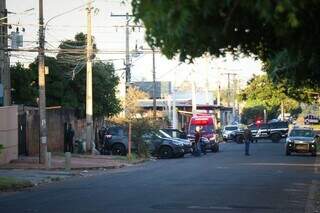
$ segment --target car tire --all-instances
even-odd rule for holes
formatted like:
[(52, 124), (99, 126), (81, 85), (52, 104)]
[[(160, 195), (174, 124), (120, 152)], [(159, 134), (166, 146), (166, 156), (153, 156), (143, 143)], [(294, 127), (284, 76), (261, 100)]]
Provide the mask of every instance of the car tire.
[(274, 133), (270, 135), (270, 138), (273, 143), (279, 143), (281, 139), (281, 135), (278, 133)]
[(185, 154), (183, 153), (178, 155), (177, 154), (177, 158), (183, 158)]
[(113, 145), (112, 148), (111, 153), (112, 151), (112, 155), (122, 155), (122, 156), (126, 154), (125, 146), (124, 145), (120, 143), (117, 143)]
[(236, 139), (236, 143), (241, 144), (244, 142), (244, 136), (242, 135), (237, 135), (235, 139)]
[(215, 144), (212, 148), (211, 151), (215, 153), (218, 152), (219, 152), (219, 145)]
[(291, 154), (292, 153), (288, 150), (286, 150), (286, 156), (290, 156)]
[(159, 157), (163, 159), (165, 159), (172, 158), (173, 156), (173, 151), (171, 147), (167, 146), (162, 146), (161, 148), (160, 146), (159, 153)]

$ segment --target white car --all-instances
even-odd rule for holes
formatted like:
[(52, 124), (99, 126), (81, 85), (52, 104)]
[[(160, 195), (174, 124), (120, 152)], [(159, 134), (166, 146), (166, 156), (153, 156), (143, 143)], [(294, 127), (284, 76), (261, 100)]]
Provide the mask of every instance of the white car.
[(224, 126), (222, 133), (224, 142), (225, 141), (230, 140), (232, 140), (235, 134), (234, 134), (238, 129), (238, 125), (226, 125), (228, 126)]

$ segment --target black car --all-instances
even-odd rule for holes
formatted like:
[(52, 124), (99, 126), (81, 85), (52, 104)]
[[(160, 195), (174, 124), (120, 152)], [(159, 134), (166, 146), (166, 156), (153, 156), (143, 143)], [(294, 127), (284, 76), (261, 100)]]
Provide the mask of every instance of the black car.
[[(150, 132), (143, 135), (143, 140), (147, 145), (149, 150), (152, 155), (162, 158), (183, 157), (187, 153), (191, 152), (191, 143), (187, 140), (177, 139), (169, 137), (171, 136), (166, 137), (165, 133), (160, 132)], [(113, 126), (108, 128), (104, 131), (103, 148), (104, 146), (102, 153), (105, 153), (109, 151), (114, 155), (125, 155), (128, 150), (128, 133), (127, 128), (119, 126)], [(133, 143), (132, 147), (133, 151), (136, 148)]]
[(318, 138), (314, 132), (311, 128), (304, 128), (294, 127), (290, 132), (286, 140), (285, 149), (286, 147), (286, 155), (291, 155), (292, 152), (301, 153), (311, 153), (312, 157), (317, 155), (317, 140)]

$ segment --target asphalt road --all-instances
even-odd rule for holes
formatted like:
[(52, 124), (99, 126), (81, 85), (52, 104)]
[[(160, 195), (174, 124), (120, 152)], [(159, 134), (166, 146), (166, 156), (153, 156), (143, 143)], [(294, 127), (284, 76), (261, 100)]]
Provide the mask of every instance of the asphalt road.
[(46, 212), (51, 213), (74, 212), (78, 213), (87, 212), (108, 212), (112, 213), (125, 212), (135, 213), (154, 212), (168, 213), (177, 212), (269, 212), (304, 212), (310, 205), (310, 195), (312, 191), (312, 181), (320, 179), (315, 164), (316, 158), (309, 156), (284, 156), (284, 144), (260, 143), (251, 145), (251, 156), (244, 156), (244, 145), (232, 144), (221, 144), (221, 153), (209, 153), (205, 156), (199, 157), (187, 156), (181, 159), (160, 160), (152, 161), (142, 165), (111, 171), (94, 176), (73, 178), (62, 182), (46, 185), (27, 191), (0, 196), (0, 213), (29, 212)]

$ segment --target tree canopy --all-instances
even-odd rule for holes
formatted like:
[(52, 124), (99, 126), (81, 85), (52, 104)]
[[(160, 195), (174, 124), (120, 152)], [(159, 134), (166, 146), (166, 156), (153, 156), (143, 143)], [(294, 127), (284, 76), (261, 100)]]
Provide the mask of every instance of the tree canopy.
[(283, 104), (285, 112), (289, 112), (293, 115), (296, 115), (301, 112), (300, 104), (295, 100), (286, 96), (284, 92), (285, 88), (280, 85), (276, 86), (270, 81), (266, 75), (262, 75), (260, 76), (256, 76), (248, 82), (247, 87), (240, 92), (239, 97), (240, 101), (245, 101), (245, 106), (243, 112), (245, 115), (243, 120), (251, 120), (256, 118), (256, 116), (263, 118), (263, 110), (265, 109), (268, 115), (268, 119), (276, 118), (280, 114), (280, 110), (281, 104)]
[(319, 90), (320, 84), (320, 50), (319, 46), (320, 26), (319, 22), (320, 18), (320, 2), (316, 0), (301, 1), (297, 0), (269, 1), (271, 0), (248, 0), (244, 1), (238, 0), (165, 0), (161, 1), (153, 0), (132, 0), (133, 13), (137, 21), (141, 20), (146, 28), (146, 39), (151, 46), (158, 47), (169, 58), (179, 55), (181, 60), (191, 60), (206, 53), (219, 57), (229, 52), (236, 56), (241, 53), (245, 55), (253, 55), (264, 62), (264, 68), (273, 81), (289, 84), (296, 88), (307, 87)]
[[(47, 106), (61, 106), (76, 109), (80, 117), (84, 116), (85, 112), (86, 66), (85, 54), (86, 36), (82, 33), (76, 35), (74, 40), (70, 40), (62, 41), (60, 45), (60, 50), (56, 57), (46, 57), (45, 62), (49, 69), (49, 73), (46, 77), (46, 100)], [(116, 97), (116, 90), (119, 80), (115, 73), (113, 64), (95, 60), (93, 64), (93, 109), (94, 117), (111, 116), (116, 114), (121, 111), (120, 101)], [(38, 96), (38, 61), (36, 60), (25, 69), (21, 64), (17, 64), (11, 67), (12, 77), (12, 84), (14, 89), (13, 98), (14, 103), (37, 106), (36, 99)]]

